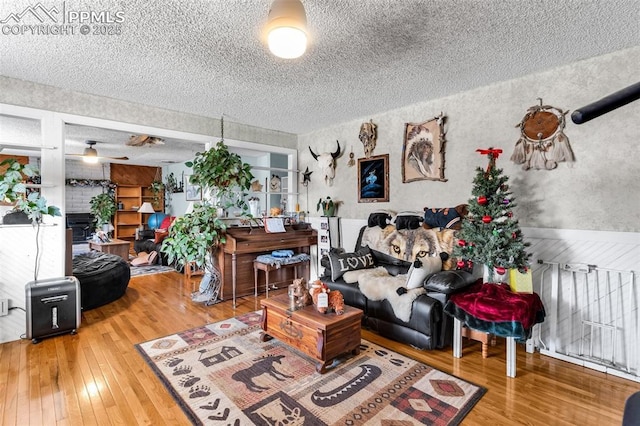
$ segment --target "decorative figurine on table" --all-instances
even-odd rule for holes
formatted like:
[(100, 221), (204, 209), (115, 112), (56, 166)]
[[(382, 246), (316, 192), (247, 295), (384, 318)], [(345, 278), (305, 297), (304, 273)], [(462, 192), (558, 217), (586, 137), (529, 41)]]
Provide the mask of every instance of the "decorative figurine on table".
[(292, 290), (291, 293), (295, 300), (295, 308), (300, 309), (313, 303), (311, 294), (310, 294), (306, 284), (306, 280), (303, 278), (293, 279), (293, 283), (291, 286)]
[(340, 315), (344, 313), (344, 299), (342, 294), (336, 290), (331, 290), (322, 282), (320, 280), (316, 280), (312, 285), (309, 291), (313, 299), (313, 302), (319, 312), (324, 314), (332, 311), (336, 313), (336, 315)]

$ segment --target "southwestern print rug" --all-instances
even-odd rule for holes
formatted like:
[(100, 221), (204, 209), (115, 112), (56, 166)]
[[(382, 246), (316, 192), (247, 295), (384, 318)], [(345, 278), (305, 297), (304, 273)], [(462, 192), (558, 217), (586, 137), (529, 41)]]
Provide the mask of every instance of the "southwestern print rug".
[(267, 342), (260, 342), (260, 329), (261, 310), (238, 317), (135, 345), (137, 349), (192, 422), (197, 425), (389, 425), (400, 426), (421, 424), (438, 425), (457, 425), (481, 398), (485, 389), (362, 339), (360, 355), (345, 355), (325, 374), (316, 373), (314, 360), (274, 339)]

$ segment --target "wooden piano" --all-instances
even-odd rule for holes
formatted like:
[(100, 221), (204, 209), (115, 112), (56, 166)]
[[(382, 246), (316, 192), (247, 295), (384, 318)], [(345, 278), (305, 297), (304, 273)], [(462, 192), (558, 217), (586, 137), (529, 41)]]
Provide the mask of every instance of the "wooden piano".
[[(232, 299), (235, 308), (235, 298), (248, 295), (254, 293), (254, 274), (253, 261), (260, 254), (270, 254), (273, 250), (290, 249), (297, 253), (305, 253), (310, 254), (310, 246), (317, 245), (317, 232), (310, 228), (302, 230), (295, 230), (290, 226), (285, 226), (285, 233), (267, 233), (264, 228), (234, 227), (228, 228), (226, 232), (226, 242), (218, 252), (218, 263), (222, 276), (222, 284), (220, 297), (224, 300)], [(275, 282), (292, 281), (291, 269), (280, 269), (272, 273)], [(307, 267), (303, 275), (308, 282), (310, 276), (310, 272)]]

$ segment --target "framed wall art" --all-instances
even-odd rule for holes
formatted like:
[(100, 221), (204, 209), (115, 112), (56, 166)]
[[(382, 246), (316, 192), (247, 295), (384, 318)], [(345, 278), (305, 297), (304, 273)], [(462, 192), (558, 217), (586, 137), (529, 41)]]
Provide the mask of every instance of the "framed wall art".
[(371, 202), (389, 202), (389, 154), (358, 159), (358, 203)]
[(442, 114), (422, 123), (406, 123), (404, 137), (402, 161), (402, 167), (403, 183), (425, 180), (447, 181), (444, 176), (445, 160), (445, 136), (444, 125), (446, 117)]
[(184, 185), (184, 189), (186, 201), (198, 201), (202, 199), (202, 189), (200, 185), (195, 185), (191, 183), (191, 179), (192, 175), (185, 175), (184, 178), (185, 180)]

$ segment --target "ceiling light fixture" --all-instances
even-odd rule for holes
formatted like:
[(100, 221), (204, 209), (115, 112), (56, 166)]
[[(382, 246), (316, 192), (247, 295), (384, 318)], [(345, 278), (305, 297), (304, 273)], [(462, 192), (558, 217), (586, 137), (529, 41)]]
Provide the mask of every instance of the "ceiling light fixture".
[(300, 0), (274, 0), (268, 15), (268, 21), (265, 28), (269, 50), (276, 56), (286, 59), (292, 59), (300, 57), (305, 53), (307, 45), (306, 20), (306, 15), (304, 7)]
[(82, 159), (83, 157), (83, 162), (91, 164), (95, 164), (99, 162), (99, 160), (96, 149), (95, 150), (91, 144), (89, 147), (85, 148), (83, 154)]

